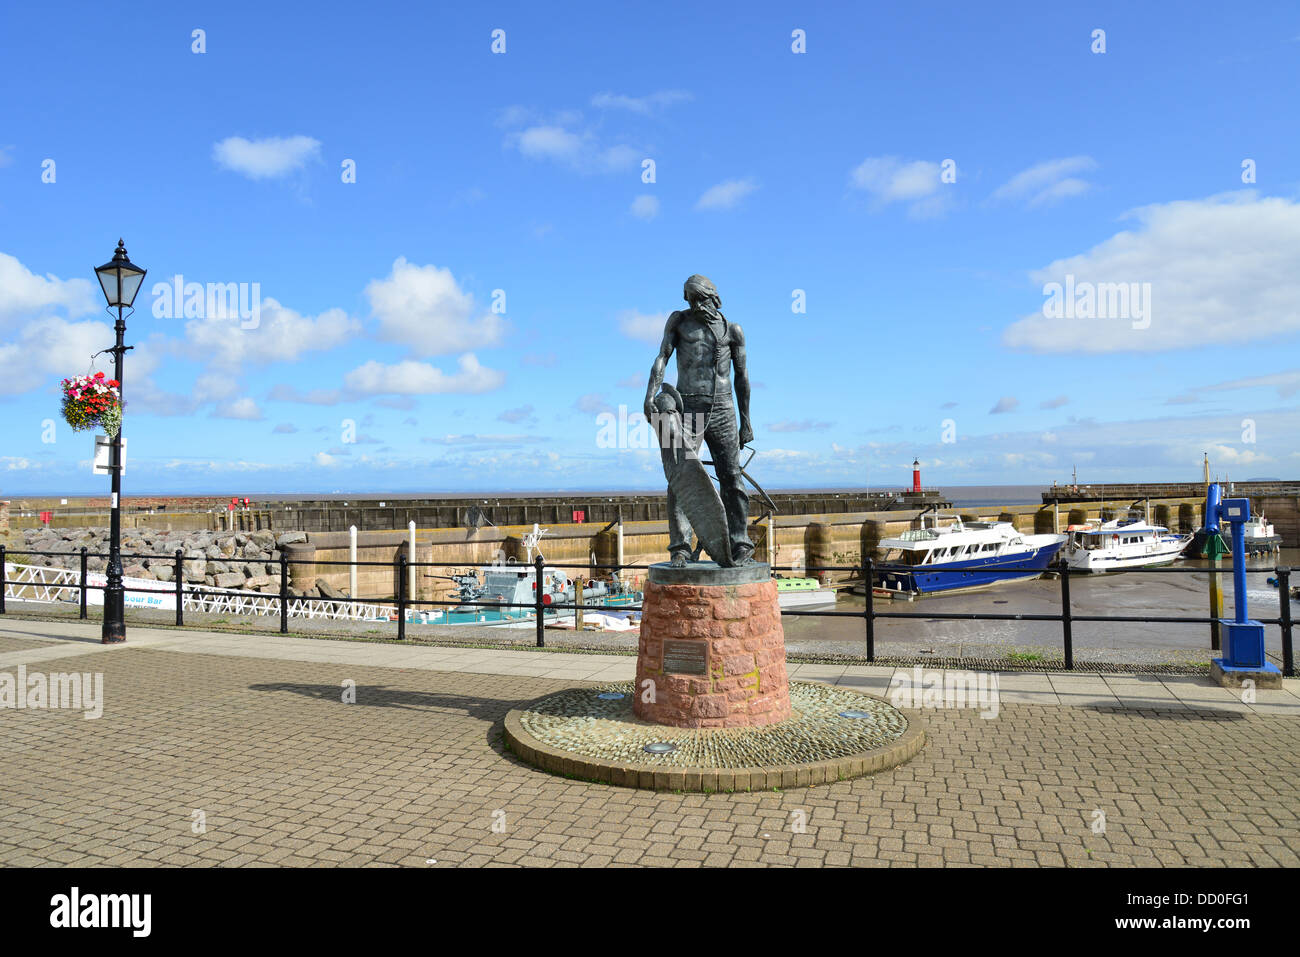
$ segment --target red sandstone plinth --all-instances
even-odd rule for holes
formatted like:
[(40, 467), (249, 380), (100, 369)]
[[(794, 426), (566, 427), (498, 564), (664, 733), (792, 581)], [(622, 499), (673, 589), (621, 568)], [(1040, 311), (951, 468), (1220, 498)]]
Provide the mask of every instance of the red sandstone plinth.
[(747, 577), (761, 580), (737, 584), (710, 584), (708, 566), (691, 576), (695, 584), (664, 584), (655, 581), (655, 565), (645, 587), (633, 711), (642, 720), (679, 727), (716, 728), (768, 725), (788, 718), (791, 712), (783, 633), (776, 586), (766, 565), (746, 566)]

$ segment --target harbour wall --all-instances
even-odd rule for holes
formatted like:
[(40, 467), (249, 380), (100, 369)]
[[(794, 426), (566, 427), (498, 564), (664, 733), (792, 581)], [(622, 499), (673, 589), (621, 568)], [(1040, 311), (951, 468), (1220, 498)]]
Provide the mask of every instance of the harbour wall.
[[(758, 559), (780, 566), (806, 567), (825, 565), (860, 566), (864, 552), (879, 558), (878, 541), (919, 526), (919, 510), (834, 511), (776, 516), (750, 525)], [(410, 598), (446, 600), (455, 587), (447, 578), (456, 571), (473, 569), (495, 561), (526, 561), (523, 537), (532, 529), (531, 523), (477, 528), (417, 528), (415, 562), (454, 562), (449, 568), (417, 568)], [(618, 564), (619, 527), (570, 522), (550, 524), (540, 546), (548, 562), (582, 567), (566, 569), (570, 575), (598, 575)], [(349, 534), (345, 531), (306, 531), (305, 540), (287, 546), (294, 564), (290, 578), (297, 592), (323, 584), (327, 592), (349, 595), (349, 570), (345, 563), (349, 560)], [(1042, 506), (1030, 505), (952, 509), (969, 520), (1008, 520), (1024, 533), (1063, 531), (1070, 523), (1125, 514), (1134, 499), (1127, 498)], [(396, 592), (396, 563), (400, 555), (411, 555), (407, 529), (364, 529), (358, 533), (358, 561), (384, 562), (382, 566), (358, 566), (357, 598), (392, 598)], [(667, 521), (623, 521), (622, 526), (622, 565), (645, 565), (666, 559), (668, 539)], [(1286, 547), (1300, 547), (1300, 494), (1263, 494), (1251, 503), (1273, 522)], [(1199, 497), (1150, 499), (1150, 519), (1180, 532), (1192, 531), (1203, 525), (1203, 500)], [(122, 516), (125, 528), (156, 528), (180, 532), (202, 529), (208, 513), (159, 513)], [(22, 528), (0, 504), (0, 541), (8, 526), (11, 544)], [(851, 571), (809, 574), (836, 582), (855, 577)], [(268, 510), (267, 529), (273, 529), (281, 514)], [(626, 578), (644, 578), (644, 571), (629, 570)], [(79, 525), (107, 524), (82, 518)]]

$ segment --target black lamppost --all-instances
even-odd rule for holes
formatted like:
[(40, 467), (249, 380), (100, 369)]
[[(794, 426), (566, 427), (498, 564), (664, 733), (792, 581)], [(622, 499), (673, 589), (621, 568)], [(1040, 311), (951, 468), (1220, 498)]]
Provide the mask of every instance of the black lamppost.
[[(122, 449), (122, 422), (119, 428), (112, 442), (110, 464), (112, 483), (109, 562), (107, 568), (102, 629), (102, 644), (125, 642), (123, 571), (120, 548), (121, 529), (120, 508)], [(119, 402), (123, 395), (123, 353), (132, 348), (124, 345), (125, 324), (123, 310), (130, 310), (146, 273), (144, 269), (132, 264), (128, 257), (124, 242), (120, 239), (111, 261), (95, 270), (108, 304), (108, 310), (117, 309), (117, 318), (115, 323), (116, 345), (111, 351), (114, 357), (114, 377), (119, 384)]]

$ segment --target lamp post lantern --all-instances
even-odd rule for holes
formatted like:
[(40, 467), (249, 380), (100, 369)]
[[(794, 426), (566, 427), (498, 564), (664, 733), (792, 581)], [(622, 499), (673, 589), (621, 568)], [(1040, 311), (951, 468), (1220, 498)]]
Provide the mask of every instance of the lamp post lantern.
[[(104, 610), (102, 626), (102, 644), (125, 642), (124, 591), (120, 542), (121, 536), (120, 510), (122, 450), (122, 424), (112, 441), (110, 463), (111, 479), (110, 546), (104, 598)], [(120, 239), (111, 261), (94, 270), (107, 300), (107, 310), (117, 309), (115, 346), (110, 350), (114, 357), (114, 377), (118, 383), (120, 402), (123, 396), (123, 356), (132, 347), (124, 345), (125, 324), (124, 310), (130, 310), (147, 271), (129, 261), (124, 242)]]

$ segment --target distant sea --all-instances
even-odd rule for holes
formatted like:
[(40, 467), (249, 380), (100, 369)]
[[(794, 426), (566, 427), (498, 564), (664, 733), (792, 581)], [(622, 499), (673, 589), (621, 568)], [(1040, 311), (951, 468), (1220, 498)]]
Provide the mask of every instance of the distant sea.
[[(560, 489), (547, 490), (475, 491), (452, 491), (440, 490), (392, 492), (275, 493), (251, 494), (253, 501), (291, 501), (305, 499), (323, 501), (399, 501), (413, 499), (448, 497), (494, 499), (546, 496), (596, 497), (600, 496), (662, 494), (662, 489)], [(940, 486), (956, 507), (990, 507), (995, 506), (1041, 504), (1041, 494), (1047, 486), (1039, 485)], [(767, 487), (770, 492), (793, 493), (861, 493), (865, 491), (899, 491), (901, 486), (864, 487), (809, 488)]]
[[(437, 498), (500, 499), (558, 496), (578, 499), (629, 494), (638, 495), (664, 494), (661, 488), (628, 489), (560, 488), (544, 490), (446, 490), (440, 489), (392, 491), (274, 492), (258, 492), (241, 489), (227, 493), (130, 491), (127, 500), (145, 498), (188, 500), (223, 499), (229, 496), (249, 497), (254, 503), (313, 501), (366, 502), (398, 502), (407, 500)], [(1040, 504), (1045, 485), (1016, 485), (962, 486), (940, 486), (957, 508), (982, 507)], [(815, 494), (856, 493), (902, 490), (900, 486), (859, 487), (848, 488), (768, 487), (770, 492)], [(71, 498), (103, 497), (103, 493), (84, 493), (63, 493)], [(13, 495), (14, 499), (50, 497)], [(49, 493), (57, 498), (60, 493)]]

